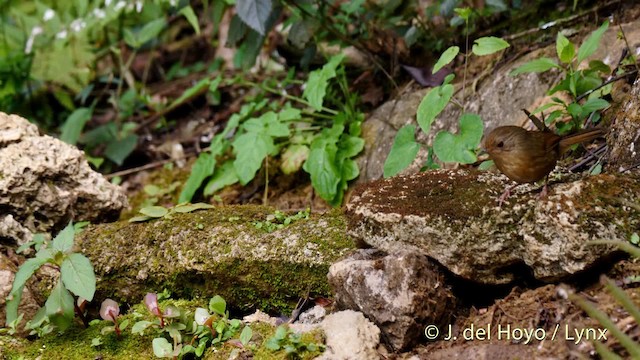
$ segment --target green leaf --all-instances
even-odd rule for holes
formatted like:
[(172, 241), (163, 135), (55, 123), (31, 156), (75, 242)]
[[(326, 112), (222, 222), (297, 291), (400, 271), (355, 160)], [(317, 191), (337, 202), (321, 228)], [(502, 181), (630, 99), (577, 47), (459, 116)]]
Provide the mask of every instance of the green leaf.
[(494, 37), (481, 37), (483, 38), (476, 39), (472, 48), (472, 52), (476, 55), (480, 56), (492, 54), (496, 52), (504, 49), (510, 46), (507, 42), (500, 38)]
[(62, 252), (66, 252), (70, 250), (73, 246), (74, 237), (75, 233), (74, 228), (72, 223), (70, 222), (63, 230), (59, 232), (53, 240), (52, 244), (52, 248)]
[(526, 63), (520, 66), (511, 72), (510, 75), (513, 76), (523, 73), (535, 73), (544, 72), (549, 70), (553, 68), (561, 68), (553, 59), (547, 58), (539, 58)]
[(146, 24), (137, 34), (137, 41), (140, 46), (144, 45), (144, 44), (152, 39), (157, 38), (160, 33), (166, 25), (166, 20), (162, 17), (154, 20)]
[(316, 111), (321, 111), (329, 80), (336, 76), (336, 70), (346, 55), (342, 54), (332, 56), (327, 64), (326, 64), (320, 69), (312, 71), (309, 76), (306, 86), (303, 93), (303, 96)]
[(272, 6), (271, 0), (236, 0), (236, 11), (238, 15), (243, 21), (246, 24), (257, 32), (264, 36), (265, 33), (268, 19), (271, 12)]
[(77, 253), (72, 253), (67, 256), (60, 266), (61, 279), (66, 288), (77, 296), (84, 298), (88, 301), (92, 300), (95, 292), (96, 280), (93, 268), (88, 258), (81, 254)]
[(609, 26), (609, 22), (605, 21), (602, 26), (593, 32), (583, 43), (580, 47), (578, 51), (577, 60), (578, 64), (594, 53), (598, 47), (602, 36)]
[(336, 154), (338, 150), (334, 140), (324, 138), (322, 134), (312, 141), (308, 158), (303, 165), (303, 169), (311, 175), (311, 180), (314, 188), (323, 199), (329, 201), (335, 197), (337, 193), (337, 187), (340, 181), (340, 173), (336, 167), (335, 162)]
[(203, 92), (210, 87), (211, 79), (207, 78), (203, 78), (195, 84), (183, 92), (180, 97), (173, 101), (169, 106), (170, 109), (176, 107), (181, 104), (199, 94)]
[(493, 160), (486, 160), (488, 161), (484, 161), (478, 166), (478, 170), (484, 171), (488, 170), (495, 165)]
[(557, 54), (560, 61), (567, 64), (571, 63), (575, 54), (575, 47), (562, 33), (558, 32), (557, 36), (556, 45)]
[(72, 145), (76, 144), (87, 121), (91, 119), (93, 111), (93, 109), (91, 108), (82, 107), (77, 109), (72, 113), (71, 113), (62, 126), (60, 139), (65, 142)]
[(154, 218), (159, 218), (164, 216), (168, 214), (169, 210), (161, 206), (148, 206), (150, 207), (145, 207), (140, 209), (139, 212), (143, 214), (144, 215)]
[(574, 118), (578, 118), (581, 114), (582, 112), (582, 108), (579, 104), (575, 103), (571, 103), (567, 108), (567, 112)]
[(181, 213), (187, 213), (195, 211), (195, 210), (208, 209), (214, 208), (214, 206), (210, 204), (199, 202), (201, 203), (189, 204), (183, 204), (175, 206), (173, 210), (176, 212)]
[(549, 103), (542, 105), (534, 110), (533, 112), (532, 110), (532, 114), (535, 114), (540, 113), (552, 107), (557, 107), (558, 105), (559, 104), (555, 103), (551, 102), (553, 103)]
[(189, 23), (193, 28), (197, 35), (200, 35), (200, 28), (199, 24), (198, 19), (191, 6), (189, 5), (188, 5), (184, 7), (178, 12), (181, 14), (186, 18)]
[(216, 163), (215, 156), (208, 152), (203, 152), (199, 154), (198, 158), (192, 167), (191, 172), (180, 194), (178, 202), (180, 203), (185, 202), (190, 202), (192, 199), (195, 193), (200, 187), (206, 178), (213, 174)]
[(147, 321), (143, 320), (137, 322), (132, 326), (131, 331), (134, 334), (140, 334), (140, 335), (144, 334), (144, 331), (154, 323), (150, 321)]
[(217, 295), (212, 298), (211, 299), (209, 303), (209, 310), (218, 314), (224, 316), (226, 311), (226, 302), (221, 296)]
[(70, 292), (63, 286), (62, 282), (58, 282), (55, 287), (54, 287), (45, 304), (46, 314), (50, 321), (57, 326), (60, 331), (62, 331), (71, 326), (74, 315), (74, 299)]
[(273, 142), (271, 137), (254, 132), (248, 132), (237, 137), (232, 144), (236, 158), (234, 161), (234, 168), (239, 180), (242, 185), (245, 185), (254, 179), (256, 173), (260, 168), (265, 157), (270, 153), (273, 148)]
[(598, 98), (593, 98), (595, 99), (590, 99), (582, 105), (583, 114), (584, 113), (589, 114), (595, 111), (601, 110), (606, 108), (610, 105), (609, 104), (606, 100)]
[(240, 341), (242, 344), (242, 345), (246, 347), (251, 339), (253, 335), (253, 331), (248, 325), (244, 327), (239, 337)]
[(417, 120), (420, 127), (425, 134), (429, 134), (430, 127), (434, 120), (444, 109), (453, 95), (454, 89), (453, 85), (447, 84), (446, 85), (438, 86), (431, 89), (424, 97), (419, 105), (417, 112)]
[(214, 175), (210, 178), (203, 191), (204, 196), (209, 196), (213, 194), (219, 190), (229, 185), (236, 184), (239, 180), (234, 168), (233, 161), (227, 161), (215, 169)]
[(463, 114), (460, 119), (460, 127), (459, 134), (453, 134), (446, 131), (442, 131), (437, 134), (434, 140), (433, 148), (436, 155), (442, 162), (456, 162), (464, 164), (469, 164), (477, 161), (474, 151), (478, 146), (482, 137), (483, 131), (483, 124), (481, 119), (478, 115), (472, 114)]
[(171, 343), (167, 339), (163, 338), (154, 338), (152, 342), (152, 346), (155, 357), (165, 358), (169, 358), (173, 357), (173, 348)]
[(37, 257), (28, 259), (21, 265), (16, 273), (13, 281), (12, 288), (6, 302), (6, 324), (9, 324), (18, 318), (17, 310), (19, 305), (24, 287), (27, 281), (35, 272), (39, 268), (46, 263), (48, 259), (44, 257), (40, 258)]
[(603, 62), (600, 60), (593, 60), (589, 62), (589, 68), (590, 70), (600, 72), (604, 74), (610, 74), (611, 72), (611, 68)]
[(434, 74), (440, 70), (443, 67), (448, 64), (458, 55), (459, 51), (459, 47), (457, 46), (451, 46), (446, 50), (442, 53), (440, 57), (434, 66), (432, 70), (432, 74)]
[(134, 134), (130, 134), (122, 139), (114, 141), (109, 143), (105, 150), (105, 156), (112, 161), (118, 165), (122, 165), (124, 161), (135, 149), (137, 145), (138, 136)]
[(415, 158), (420, 148), (420, 144), (415, 141), (415, 125), (406, 125), (399, 130), (396, 135), (390, 152), (384, 164), (384, 177), (386, 178), (394, 176), (411, 164)]
[(156, 217), (142, 216), (137, 216), (130, 218), (128, 221), (132, 223), (135, 222), (143, 222), (147, 221), (151, 219), (153, 219)]

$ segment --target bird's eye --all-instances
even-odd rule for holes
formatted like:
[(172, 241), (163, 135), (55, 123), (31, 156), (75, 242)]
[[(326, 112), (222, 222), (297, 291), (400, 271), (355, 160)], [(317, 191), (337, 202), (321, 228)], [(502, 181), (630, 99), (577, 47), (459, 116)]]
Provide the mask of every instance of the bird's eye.
[(496, 145), (498, 148), (503, 148), (504, 146), (504, 142), (502, 141), (500, 142)]

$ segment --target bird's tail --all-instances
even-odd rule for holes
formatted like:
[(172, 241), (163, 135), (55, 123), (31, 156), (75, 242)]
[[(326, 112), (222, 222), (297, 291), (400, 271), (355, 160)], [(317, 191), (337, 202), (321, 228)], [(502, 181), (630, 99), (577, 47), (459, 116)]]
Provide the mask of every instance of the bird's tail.
[(593, 129), (588, 129), (579, 131), (573, 134), (562, 137), (559, 143), (560, 153), (562, 153), (568, 149), (572, 145), (585, 142), (590, 141), (599, 137), (603, 136), (605, 133), (604, 129), (600, 128), (595, 128)]

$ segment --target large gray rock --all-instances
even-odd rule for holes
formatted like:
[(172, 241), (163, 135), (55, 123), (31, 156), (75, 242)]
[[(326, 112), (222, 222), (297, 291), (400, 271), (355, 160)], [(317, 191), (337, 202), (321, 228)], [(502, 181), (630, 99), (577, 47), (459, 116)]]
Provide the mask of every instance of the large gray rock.
[(335, 294), (336, 302), (339, 308), (361, 311), (379, 327), (388, 343), (395, 351), (409, 348), (421, 339), (425, 326), (429, 325), (444, 326), (450, 319), (455, 307), (455, 300), (438, 265), (422, 254), (402, 252), (387, 255), (382, 252), (370, 249), (357, 252), (330, 267), (328, 278)]
[(461, 170), (440, 170), (376, 181), (355, 190), (347, 209), (350, 225), (350, 235), (374, 247), (388, 252), (411, 251), (431, 257), (457, 275), (476, 282), (497, 284), (510, 282), (518, 274), (530, 272), (539, 280), (551, 282), (561, 280), (606, 259), (617, 248), (612, 245), (590, 245), (592, 240), (628, 241), (629, 236), (640, 228), (640, 212), (637, 207), (624, 206), (624, 202), (638, 203), (640, 199), (640, 183), (637, 178), (602, 174), (575, 181), (567, 181), (551, 185), (547, 199), (540, 199), (534, 185), (522, 185), (502, 208), (497, 206), (496, 199), (508, 183), (506, 177), (484, 172)]
[(128, 205), (126, 196), (117, 186), (110, 183), (100, 174), (91, 169), (82, 152), (75, 147), (49, 136), (40, 136), (37, 127), (24, 118), (0, 112), (0, 208), (3, 212), (0, 216), (0, 239), (5, 238), (21, 244), (30, 240), (33, 233), (40, 232), (50, 232), (52, 228), (62, 226), (70, 220), (79, 220), (98, 221), (117, 218), (121, 210)]

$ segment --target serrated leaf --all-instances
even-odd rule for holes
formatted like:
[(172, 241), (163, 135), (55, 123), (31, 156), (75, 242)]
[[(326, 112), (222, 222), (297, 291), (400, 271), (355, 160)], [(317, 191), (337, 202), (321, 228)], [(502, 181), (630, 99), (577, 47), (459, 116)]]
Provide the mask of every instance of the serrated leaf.
[(406, 125), (399, 130), (396, 135), (390, 152), (384, 164), (384, 177), (386, 178), (394, 176), (403, 170), (411, 164), (415, 158), (420, 148), (420, 144), (415, 141), (415, 125)]
[(309, 104), (317, 111), (321, 111), (329, 80), (336, 76), (336, 70), (346, 55), (340, 54), (332, 56), (328, 62), (321, 69), (315, 70), (310, 73), (306, 86), (303, 93), (303, 97), (308, 100)]
[(480, 56), (492, 54), (496, 52), (504, 49), (510, 46), (507, 42), (500, 38), (494, 37), (481, 37), (483, 38), (476, 39), (472, 48), (472, 52), (476, 55)]
[(271, 138), (267, 135), (263, 135), (253, 132), (248, 132), (237, 137), (232, 144), (236, 158), (234, 161), (234, 168), (239, 180), (242, 185), (245, 185), (254, 179), (256, 173), (260, 168), (265, 157), (271, 152), (273, 145)]
[(272, 6), (271, 0), (236, 0), (236, 11), (238, 15), (243, 21), (246, 24), (257, 32), (264, 36), (265, 33), (268, 19), (271, 12)]
[(191, 172), (180, 194), (178, 202), (180, 203), (191, 201), (195, 193), (200, 187), (206, 178), (210, 176), (214, 171), (216, 163), (215, 156), (208, 152), (203, 152), (199, 154), (198, 158), (192, 167)]
[(583, 42), (578, 51), (577, 60), (578, 64), (594, 53), (598, 47), (603, 34), (607, 29), (610, 22), (606, 21), (596, 30)]
[(474, 151), (479, 144), (483, 133), (483, 126), (481, 118), (477, 115), (473, 114), (465, 114), (461, 116), (458, 134), (453, 134), (446, 131), (442, 131), (437, 134), (434, 140), (433, 148), (436, 155), (442, 162), (456, 162), (464, 164), (468, 164), (477, 161)]
[(430, 130), (430, 127), (434, 120), (444, 109), (453, 95), (454, 89), (453, 85), (447, 84), (446, 85), (438, 86), (431, 89), (424, 97), (419, 105), (417, 112), (417, 122), (424, 133), (428, 134)]
[(84, 298), (88, 301), (92, 300), (95, 292), (96, 280), (93, 268), (88, 258), (81, 254), (77, 253), (72, 253), (67, 256), (60, 266), (61, 279), (66, 288), (77, 296)]
[(450, 63), (458, 54), (459, 52), (459, 47), (457, 46), (451, 46), (446, 50), (442, 53), (440, 57), (434, 66), (432, 70), (432, 74), (434, 74), (438, 71), (443, 67)]
[(70, 251), (73, 246), (73, 244), (75, 233), (75, 231), (72, 223), (70, 222), (67, 226), (56, 235), (52, 242), (52, 248), (59, 251), (64, 252)]
[(91, 119), (93, 111), (93, 109), (84, 107), (83, 108), (79, 108), (72, 112), (63, 124), (60, 139), (68, 144), (75, 145), (77, 142), (87, 121)]
[(536, 59), (526, 63), (520, 66), (511, 72), (510, 75), (513, 76), (523, 73), (535, 73), (544, 72), (549, 70), (553, 68), (561, 68), (553, 59), (547, 58), (539, 58), (541, 59)]
[(154, 218), (159, 218), (164, 216), (168, 214), (169, 210), (161, 206), (152, 206), (148, 207), (140, 208), (139, 212), (143, 214), (144, 215)]

